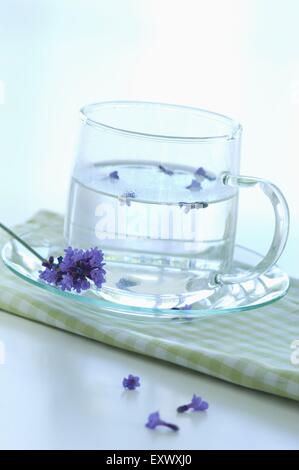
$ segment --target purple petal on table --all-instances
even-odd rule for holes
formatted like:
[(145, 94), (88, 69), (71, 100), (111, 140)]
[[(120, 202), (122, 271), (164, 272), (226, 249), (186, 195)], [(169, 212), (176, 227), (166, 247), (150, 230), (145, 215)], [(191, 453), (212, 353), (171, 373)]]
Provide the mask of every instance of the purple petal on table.
[(123, 387), (128, 390), (134, 390), (138, 387), (140, 386), (140, 377), (136, 376), (134, 376), (131, 374), (129, 374), (127, 378), (125, 376), (122, 382)]

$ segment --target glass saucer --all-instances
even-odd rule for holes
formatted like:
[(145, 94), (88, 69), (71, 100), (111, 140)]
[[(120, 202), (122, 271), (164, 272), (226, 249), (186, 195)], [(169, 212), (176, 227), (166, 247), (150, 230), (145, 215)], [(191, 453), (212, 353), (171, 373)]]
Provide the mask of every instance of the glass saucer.
[[(257, 279), (238, 284), (217, 287), (210, 296), (194, 303), (190, 310), (147, 308), (134, 307), (108, 301), (103, 299), (99, 289), (90, 289), (81, 293), (63, 291), (40, 280), (38, 276), (41, 265), (39, 260), (15, 240), (9, 240), (2, 249), (2, 258), (5, 264), (11, 271), (24, 280), (51, 293), (91, 305), (100, 313), (104, 312), (120, 316), (127, 315), (142, 318), (161, 318), (184, 319), (198, 318), (218, 314), (223, 314), (243, 311), (257, 308), (273, 302), (286, 295), (289, 285), (289, 279), (286, 273), (276, 266)], [(38, 230), (32, 230), (20, 236), (47, 260), (51, 254), (55, 257), (61, 255), (66, 243), (57, 228), (52, 228), (45, 238)], [(234, 267), (236, 272), (246, 271), (259, 262), (263, 256), (251, 250), (237, 245), (234, 254)]]

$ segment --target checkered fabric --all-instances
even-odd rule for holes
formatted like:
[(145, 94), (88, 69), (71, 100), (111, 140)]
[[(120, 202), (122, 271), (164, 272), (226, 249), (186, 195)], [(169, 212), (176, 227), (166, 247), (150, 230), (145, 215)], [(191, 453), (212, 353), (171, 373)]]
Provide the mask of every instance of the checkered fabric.
[[(182, 322), (169, 320), (146, 322), (101, 312), (100, 310), (82, 303), (55, 295), (23, 281), (7, 269), (1, 260), (0, 271), (0, 309), (36, 321), (93, 339), (110, 345), (167, 361), (246, 387), (294, 399), (299, 401), (299, 365), (296, 360), (297, 355), (295, 340), (299, 340), (299, 281), (292, 278), (289, 293), (282, 299), (270, 305), (251, 311), (207, 317), (198, 320)], [(36, 229), (47, 234), (47, 228), (53, 224), (62, 224), (61, 216), (44, 211), (39, 213), (26, 224), (19, 226), (17, 230)], [(1, 247), (7, 237), (1, 232), (0, 239)], [(292, 353), (295, 360), (291, 361)]]

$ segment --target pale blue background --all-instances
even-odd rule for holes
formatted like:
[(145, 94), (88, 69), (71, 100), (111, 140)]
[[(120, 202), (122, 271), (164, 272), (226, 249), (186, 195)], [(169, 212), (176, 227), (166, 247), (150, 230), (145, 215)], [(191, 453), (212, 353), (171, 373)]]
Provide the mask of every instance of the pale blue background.
[[(292, 228), (289, 242), (280, 264), (298, 276), (299, 208), (298, 200), (299, 172), (298, 158), (299, 148), (299, 2), (295, 0), (26, 0), (0, 0), (0, 157), (1, 161), (0, 206), (1, 221), (11, 224), (21, 222), (38, 209), (45, 208), (64, 212), (78, 121), (77, 111), (85, 103), (112, 99), (133, 99), (160, 101), (197, 106), (220, 112), (236, 118), (244, 125), (242, 172), (270, 179), (281, 187), (289, 202), (292, 218)], [(251, 193), (241, 198), (242, 211), (239, 224), (239, 241), (264, 253), (271, 239), (273, 219), (268, 203)]]

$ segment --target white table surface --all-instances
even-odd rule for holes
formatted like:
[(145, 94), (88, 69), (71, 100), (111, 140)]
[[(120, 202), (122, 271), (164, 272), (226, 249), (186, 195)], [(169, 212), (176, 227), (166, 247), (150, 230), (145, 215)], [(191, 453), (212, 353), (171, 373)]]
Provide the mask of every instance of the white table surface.
[[(4, 362), (0, 367), (0, 449), (211, 449), (299, 449), (299, 406), (296, 402), (243, 388), (176, 366), (123, 351), (14, 316), (0, 311), (0, 340), (5, 353)], [(211, 407), (205, 414), (176, 415), (175, 410), (177, 406), (188, 401), (193, 393), (199, 394), (209, 401)], [(178, 424), (181, 430), (176, 434), (163, 429), (152, 431), (145, 428), (144, 424), (149, 413), (160, 409), (162, 417)], [(121, 383), (123, 377), (129, 373), (141, 376), (142, 385), (137, 392), (124, 392)]]

